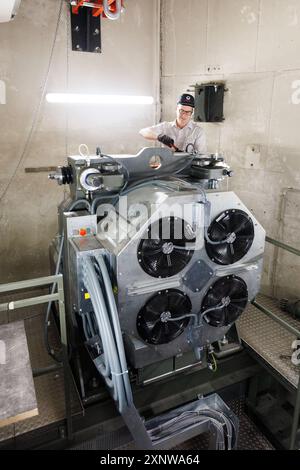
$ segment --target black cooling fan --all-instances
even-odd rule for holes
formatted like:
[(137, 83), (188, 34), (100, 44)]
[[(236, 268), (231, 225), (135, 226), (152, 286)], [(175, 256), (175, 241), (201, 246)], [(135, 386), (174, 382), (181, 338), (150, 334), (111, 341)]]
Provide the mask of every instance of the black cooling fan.
[(227, 276), (219, 279), (211, 286), (203, 300), (201, 311), (204, 316), (205, 321), (210, 325), (216, 327), (228, 326), (236, 321), (246, 307), (248, 300), (248, 291), (247, 286), (243, 279), (235, 276)]
[[(225, 211), (216, 218), (211, 224), (207, 232), (208, 238), (206, 241), (206, 251), (211, 260), (220, 265), (229, 265), (235, 263), (244, 257), (247, 253), (252, 245), (254, 237), (254, 226), (252, 221), (248, 214), (240, 210), (232, 209)], [(224, 239), (224, 243), (214, 244), (217, 242), (222, 242)], [(215, 243), (210, 243), (210, 240)]]
[(246, 283), (240, 277), (232, 276), (225, 276), (227, 277), (222, 277), (211, 286), (208, 291), (202, 302), (201, 311), (204, 315), (204, 319), (210, 326), (227, 326), (236, 321), (245, 308), (248, 302), (248, 291)]
[(138, 248), (138, 259), (141, 266), (146, 273), (153, 277), (160, 278), (165, 278), (173, 276), (177, 274), (184, 269), (191, 259), (194, 253), (195, 235), (190, 224), (180, 218), (174, 217), (163, 218), (155, 222), (149, 227), (145, 237), (141, 241)]
[(185, 318), (177, 321), (169, 321), (190, 313), (192, 306), (190, 299), (180, 291), (176, 290), (168, 290), (154, 296), (146, 303), (137, 316), (137, 329), (140, 336), (145, 342), (156, 345), (169, 343), (176, 338), (181, 335), (189, 323), (190, 317)]

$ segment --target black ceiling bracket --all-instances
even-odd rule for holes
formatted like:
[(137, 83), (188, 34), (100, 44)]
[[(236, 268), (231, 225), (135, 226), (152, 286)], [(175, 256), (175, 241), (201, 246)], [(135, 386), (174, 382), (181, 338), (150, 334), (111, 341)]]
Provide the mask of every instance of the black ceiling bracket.
[(100, 53), (102, 52), (101, 41), (101, 16), (94, 17), (92, 13), (94, 9), (90, 8), (79, 8), (78, 13), (74, 14), (70, 5), (71, 22), (72, 40), (72, 50), (80, 52), (89, 52)]

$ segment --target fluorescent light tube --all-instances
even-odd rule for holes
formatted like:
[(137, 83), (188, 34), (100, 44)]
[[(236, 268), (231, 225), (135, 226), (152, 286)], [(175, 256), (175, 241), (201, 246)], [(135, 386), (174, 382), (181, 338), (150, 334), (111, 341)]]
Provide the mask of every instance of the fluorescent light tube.
[(94, 104), (117, 105), (145, 105), (154, 103), (153, 97), (149, 96), (140, 96), (118, 95), (104, 95), (65, 93), (48, 93), (46, 96), (46, 100), (50, 103), (56, 103), (79, 104)]

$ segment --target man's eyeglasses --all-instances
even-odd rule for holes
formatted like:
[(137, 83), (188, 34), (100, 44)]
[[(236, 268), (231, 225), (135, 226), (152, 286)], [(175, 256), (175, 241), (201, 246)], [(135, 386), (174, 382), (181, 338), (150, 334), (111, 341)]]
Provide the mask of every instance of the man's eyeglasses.
[(193, 111), (186, 111), (182, 109), (179, 109), (179, 113), (183, 115), (183, 114), (192, 115), (193, 113)]

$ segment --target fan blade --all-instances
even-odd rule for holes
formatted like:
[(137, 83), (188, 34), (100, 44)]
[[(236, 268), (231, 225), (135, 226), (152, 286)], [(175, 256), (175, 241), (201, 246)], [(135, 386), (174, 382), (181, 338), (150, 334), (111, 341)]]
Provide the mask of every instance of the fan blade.
[(146, 321), (152, 322), (156, 322), (159, 317), (159, 315), (156, 309), (152, 308), (152, 307), (151, 303), (149, 306), (149, 304), (145, 306), (146, 316)]
[(189, 261), (190, 257), (190, 256), (188, 251), (181, 251), (180, 249), (178, 252), (176, 248), (172, 253), (173, 257), (174, 259), (175, 257), (175, 263), (177, 259), (185, 265), (186, 265), (188, 259)]
[(182, 316), (187, 314), (191, 312), (186, 304), (184, 299), (180, 299), (182, 300), (175, 305), (172, 305), (172, 313), (175, 318), (177, 317), (175, 316)]
[(178, 293), (174, 292), (176, 293), (171, 293), (169, 296), (169, 310), (171, 310), (173, 312), (179, 306), (182, 301), (182, 297)]
[(168, 335), (170, 339), (174, 339), (178, 334), (182, 328), (182, 324), (180, 325), (176, 325), (176, 323), (172, 322), (168, 322), (169, 330), (169, 335)]
[(162, 341), (163, 333), (163, 326), (164, 324), (160, 322), (158, 322), (155, 326), (153, 330), (152, 331), (152, 338), (154, 338), (156, 339), (155, 343), (158, 344)]
[(237, 299), (231, 297), (231, 303), (244, 302), (248, 302), (249, 298), (248, 300), (248, 297), (241, 298), (237, 298)]
[(240, 311), (242, 311), (246, 308), (241, 306), (240, 306), (236, 304), (235, 304), (231, 306)]
[(217, 245), (214, 251), (215, 251), (215, 257), (218, 259), (222, 259), (222, 261), (228, 260), (228, 253), (227, 251), (228, 245), (225, 241), (224, 244)]
[(229, 260), (229, 264), (233, 264), (235, 260), (234, 257), (234, 249), (232, 254), (232, 244), (227, 244), (227, 259)]
[(244, 216), (242, 221), (239, 221), (238, 226), (235, 226), (233, 230), (234, 233), (236, 234), (240, 232), (245, 226), (248, 222), (249, 224), (249, 219), (245, 217)]
[(167, 310), (168, 301), (168, 297), (167, 295), (163, 293), (164, 294), (159, 294), (153, 297), (147, 305), (149, 307), (158, 315)]
[(168, 267), (172, 267), (172, 263), (171, 259), (170, 254), (166, 254), (168, 255), (165, 257), (167, 257), (167, 261)]
[(251, 238), (251, 235), (249, 234), (244, 235), (240, 235), (236, 233), (237, 239), (235, 240), (240, 241), (248, 242)]
[(145, 325), (148, 331), (151, 332), (152, 332), (152, 331), (156, 325), (160, 320), (156, 321), (152, 321), (154, 322), (149, 321), (145, 321)]
[(216, 225), (211, 229), (213, 230), (208, 231), (209, 238), (213, 241), (218, 241), (225, 240), (227, 237), (227, 233), (228, 233), (226, 229), (221, 230), (221, 228)]
[(242, 293), (243, 297), (247, 292), (247, 290), (245, 290), (245, 286), (235, 278), (234, 278), (229, 285), (229, 289), (227, 295), (229, 297), (232, 299), (236, 298), (235, 297), (239, 298)]
[(145, 258), (152, 257), (161, 253), (162, 253), (162, 247), (154, 249), (150, 248), (143, 249), (143, 257)]
[(168, 272), (168, 268), (166, 264), (166, 258), (164, 254), (162, 252), (161, 254), (157, 259), (157, 266), (156, 271), (159, 275), (163, 276)]
[(224, 217), (221, 219), (216, 220), (215, 222), (219, 225), (220, 229), (222, 232), (223, 233), (227, 231), (228, 229), (228, 220), (227, 222), (226, 218), (228, 219), (227, 215), (225, 214), (224, 213)]

